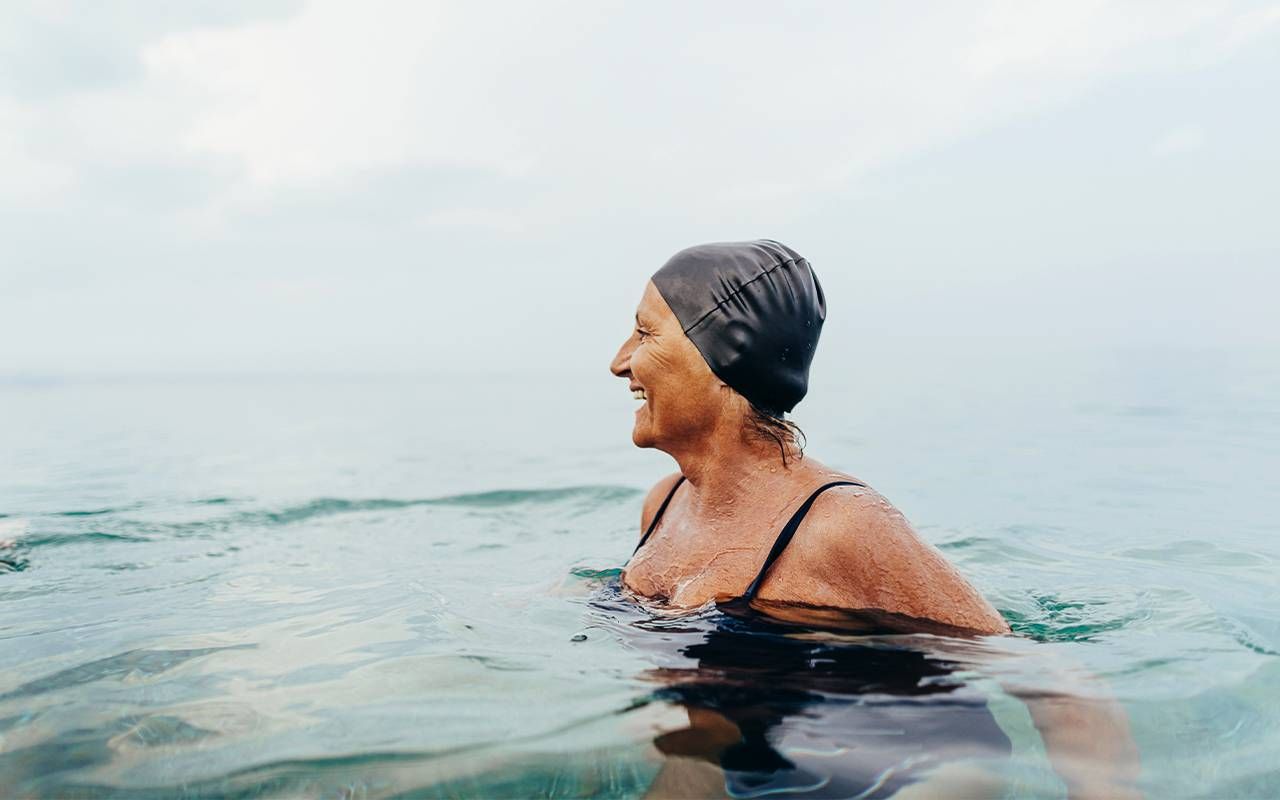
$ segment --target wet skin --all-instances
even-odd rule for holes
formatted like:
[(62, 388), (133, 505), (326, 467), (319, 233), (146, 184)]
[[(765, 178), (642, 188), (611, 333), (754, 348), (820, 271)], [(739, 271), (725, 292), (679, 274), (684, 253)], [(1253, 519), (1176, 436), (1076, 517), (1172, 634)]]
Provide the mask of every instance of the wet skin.
[[(739, 598), (754, 579), (785, 522), (817, 487), (835, 480), (858, 480), (792, 450), (784, 462), (776, 442), (747, 432), (748, 402), (712, 372), (651, 281), (638, 305), (634, 329), (610, 364), (611, 372), (645, 395), (636, 412), (631, 438), (636, 446), (660, 449), (675, 458), (680, 470), (657, 481), (644, 500), (639, 531), (644, 532), (681, 473), (686, 477), (647, 543), (627, 564), (622, 577), (624, 588), (642, 598), (680, 609)], [(903, 632), (956, 632), (971, 635), (1001, 635), (1011, 631), (1001, 616), (937, 550), (921, 540), (901, 513), (874, 489), (844, 485), (822, 493), (760, 587), (752, 609), (781, 620), (823, 627), (902, 628)], [(1138, 773), (1138, 755), (1123, 710), (1089, 679), (1064, 669), (1060, 692), (1030, 691), (1002, 680), (1005, 690), (1025, 701), (1056, 771), (1064, 778), (1070, 797), (1140, 798), (1133, 785)], [(690, 709), (690, 734), (705, 728), (713, 740), (731, 729), (712, 713)]]
[[(678, 607), (691, 608), (740, 596), (756, 575), (785, 522), (816, 488), (831, 481), (856, 479), (793, 451), (784, 462), (777, 443), (747, 431), (748, 401), (715, 376), (653, 284), (649, 283), (638, 308), (636, 326), (611, 364), (612, 372), (646, 395), (636, 412), (632, 438), (636, 446), (657, 448), (673, 456), (681, 470), (658, 481), (643, 502), (641, 531), (648, 525), (681, 473), (686, 478), (649, 540), (626, 567), (623, 584), (634, 593)], [(992, 606), (936, 550), (919, 538), (903, 515), (882, 496), (870, 488), (847, 486), (830, 489), (817, 499), (794, 538), (761, 585), (758, 596), (762, 606), (800, 606), (884, 612), (984, 634), (1008, 633), (1008, 626)]]

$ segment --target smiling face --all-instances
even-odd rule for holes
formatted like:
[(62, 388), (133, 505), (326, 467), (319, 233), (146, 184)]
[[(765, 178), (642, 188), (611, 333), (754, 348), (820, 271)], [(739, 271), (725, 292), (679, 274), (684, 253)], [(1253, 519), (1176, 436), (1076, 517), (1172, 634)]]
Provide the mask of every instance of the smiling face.
[(655, 447), (671, 453), (673, 446), (699, 441), (723, 421), (726, 401), (732, 393), (712, 372), (696, 347), (684, 333), (680, 323), (652, 282), (648, 282), (637, 311), (635, 326), (630, 337), (622, 344), (610, 367), (612, 373), (627, 380), (640, 406), (636, 412), (632, 436), (634, 444), (640, 447)]

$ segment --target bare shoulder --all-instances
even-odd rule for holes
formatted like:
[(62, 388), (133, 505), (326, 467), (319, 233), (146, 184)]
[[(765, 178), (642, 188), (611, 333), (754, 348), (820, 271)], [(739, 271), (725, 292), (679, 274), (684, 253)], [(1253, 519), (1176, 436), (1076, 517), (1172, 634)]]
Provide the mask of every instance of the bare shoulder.
[(641, 534), (648, 528), (661, 505), (667, 497), (681, 476), (681, 472), (674, 472), (658, 480), (645, 497), (642, 508), (640, 528)]
[(809, 515), (805, 518), (806, 539), (820, 551), (845, 553), (849, 555), (866, 555), (868, 551), (890, 545), (925, 545), (903, 513), (876, 490), (863, 486), (835, 486), (816, 498)]
[(876, 490), (857, 485), (831, 488), (818, 497), (796, 536), (795, 561), (787, 573), (808, 576), (812, 602), (852, 608), (874, 608), (984, 632), (1000, 633), (1008, 630), (1002, 618), (953, 565), (936, 549), (920, 537), (903, 513)]

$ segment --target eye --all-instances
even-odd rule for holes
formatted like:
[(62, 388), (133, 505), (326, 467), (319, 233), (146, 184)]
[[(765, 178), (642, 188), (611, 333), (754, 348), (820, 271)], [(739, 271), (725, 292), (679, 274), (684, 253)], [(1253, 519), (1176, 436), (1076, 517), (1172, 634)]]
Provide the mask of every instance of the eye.
[(636, 332), (640, 339), (642, 340), (648, 337), (650, 333), (641, 328), (637, 328)]

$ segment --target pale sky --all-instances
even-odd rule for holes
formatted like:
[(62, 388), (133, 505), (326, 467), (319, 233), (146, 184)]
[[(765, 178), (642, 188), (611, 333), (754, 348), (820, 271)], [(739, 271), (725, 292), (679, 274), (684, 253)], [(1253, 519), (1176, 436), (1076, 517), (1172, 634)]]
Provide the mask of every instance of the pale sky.
[(1280, 2), (1161, 2), (1145, 3), (377, 3), (7, 3), (0, 7), (0, 375), (167, 371), (602, 369), (627, 330), (646, 278), (676, 250), (696, 242), (779, 238), (811, 260), (829, 295), (825, 352), (899, 346), (1280, 346)]

